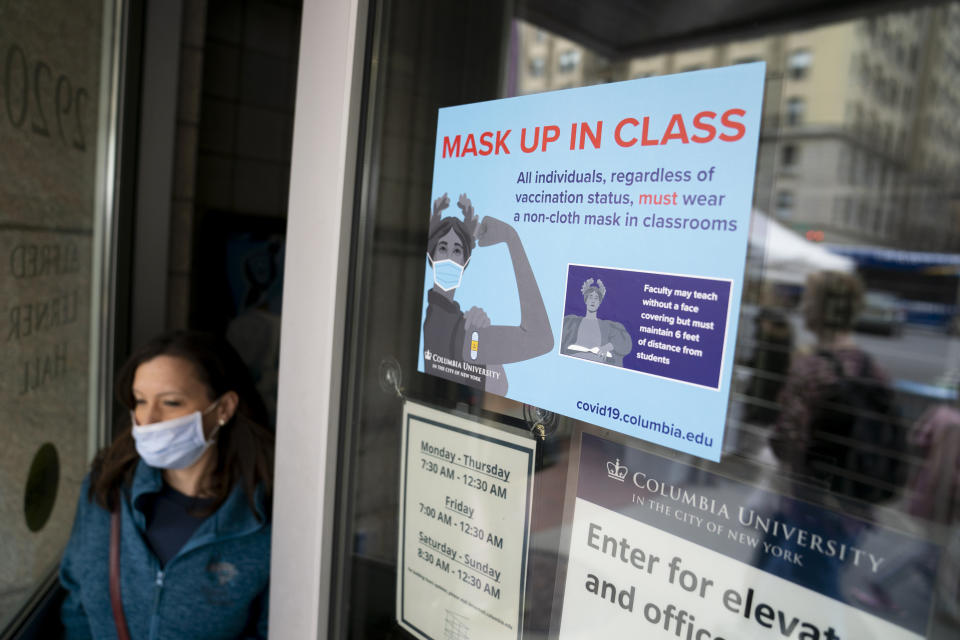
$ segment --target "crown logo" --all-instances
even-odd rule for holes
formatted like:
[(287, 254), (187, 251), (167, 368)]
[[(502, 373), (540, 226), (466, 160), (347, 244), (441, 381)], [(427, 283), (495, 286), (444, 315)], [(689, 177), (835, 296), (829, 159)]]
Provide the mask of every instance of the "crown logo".
[(620, 464), (619, 457), (615, 463), (608, 461), (606, 462), (608, 477), (622, 482), (623, 482), (628, 472), (628, 468)]
[(432, 352), (429, 350), (425, 350), (424, 353), (424, 357), (425, 361), (430, 362), (432, 359)]

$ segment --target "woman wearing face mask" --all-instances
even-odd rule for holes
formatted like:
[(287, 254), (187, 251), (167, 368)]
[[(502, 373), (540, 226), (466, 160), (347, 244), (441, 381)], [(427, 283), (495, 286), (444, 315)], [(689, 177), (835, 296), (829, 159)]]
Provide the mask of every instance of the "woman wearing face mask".
[[(541, 294), (519, 236), (514, 228), (498, 219), (487, 216), (479, 224), (470, 199), (463, 193), (456, 202), (463, 215), (463, 220), (453, 217), (442, 218), (442, 211), (449, 206), (450, 198), (445, 194), (434, 201), (426, 253), (433, 271), (434, 286), (427, 291), (428, 304), (423, 325), (424, 347), (431, 355), (426, 364), (426, 372), (469, 384), (469, 378), (449, 375), (447, 367), (436, 367), (432, 356), (460, 361), (476, 370), (492, 372), (480, 385), (484, 390), (505, 395), (508, 389), (503, 364), (522, 361), (547, 353), (553, 348), (553, 336)], [(520, 326), (494, 326), (482, 308), (472, 307), (464, 314), (454, 297), (475, 246), (491, 246), (502, 242), (507, 245), (513, 267), (521, 313)]]
[(239, 356), (224, 340), (196, 332), (173, 332), (158, 337), (134, 354), (118, 374), (117, 391), (120, 402), (129, 409), (129, 425), (114, 442), (97, 456), (84, 483), (71, 537), (61, 564), (61, 581), (68, 594), (61, 610), (67, 639), (116, 637), (180, 639), (266, 638), (270, 542), (269, 495), (272, 482), (273, 434), (264, 427), (266, 411)]

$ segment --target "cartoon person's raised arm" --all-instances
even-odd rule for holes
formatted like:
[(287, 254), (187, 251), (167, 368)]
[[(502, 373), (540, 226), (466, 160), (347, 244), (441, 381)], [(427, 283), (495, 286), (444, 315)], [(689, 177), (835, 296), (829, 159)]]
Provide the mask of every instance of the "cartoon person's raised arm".
[[(521, 312), (520, 324), (516, 326), (491, 325), (487, 315), (480, 309), (470, 309), (465, 315), (465, 332), (462, 358), (467, 362), (474, 361), (490, 365), (518, 362), (539, 356), (552, 350), (554, 342), (548, 317), (538, 285), (519, 236), (514, 227), (500, 220), (486, 215), (477, 229), (476, 237), (479, 247), (491, 246), (502, 242), (507, 244), (513, 267)], [(472, 205), (464, 193), (457, 204), (466, 212), (474, 213)], [(476, 345), (473, 339), (473, 332), (477, 333)]]
[(442, 211), (448, 207), (450, 203), (450, 199), (446, 192), (438, 198), (434, 200), (432, 210), (432, 215), (439, 220), (441, 215)]

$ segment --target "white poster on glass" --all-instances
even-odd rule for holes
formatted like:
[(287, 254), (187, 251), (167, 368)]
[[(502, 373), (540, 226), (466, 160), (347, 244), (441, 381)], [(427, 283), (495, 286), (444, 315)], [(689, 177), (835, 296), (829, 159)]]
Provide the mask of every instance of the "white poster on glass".
[(417, 637), (432, 640), (453, 638), (518, 639), (521, 635), (532, 498), (535, 441), (462, 417), (409, 402), (404, 406), (398, 546), (397, 623)]

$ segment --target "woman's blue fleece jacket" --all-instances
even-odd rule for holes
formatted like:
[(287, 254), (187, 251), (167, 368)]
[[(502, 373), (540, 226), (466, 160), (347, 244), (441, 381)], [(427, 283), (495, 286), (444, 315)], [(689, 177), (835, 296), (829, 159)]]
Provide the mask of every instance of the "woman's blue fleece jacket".
[[(271, 526), (253, 515), (242, 487), (236, 486), (218, 510), (203, 521), (181, 550), (162, 569), (144, 538), (145, 516), (137, 506), (139, 497), (160, 491), (162, 484), (161, 472), (139, 461), (131, 487), (122, 492), (121, 587), (123, 606), (131, 638), (142, 640), (267, 638), (268, 588)], [(68, 593), (61, 612), (68, 640), (85, 638), (112, 639), (117, 637), (109, 594), (110, 513), (87, 498), (90, 476), (84, 480), (72, 533), (61, 564), (60, 579)], [(257, 491), (258, 512), (264, 515), (264, 496)]]

